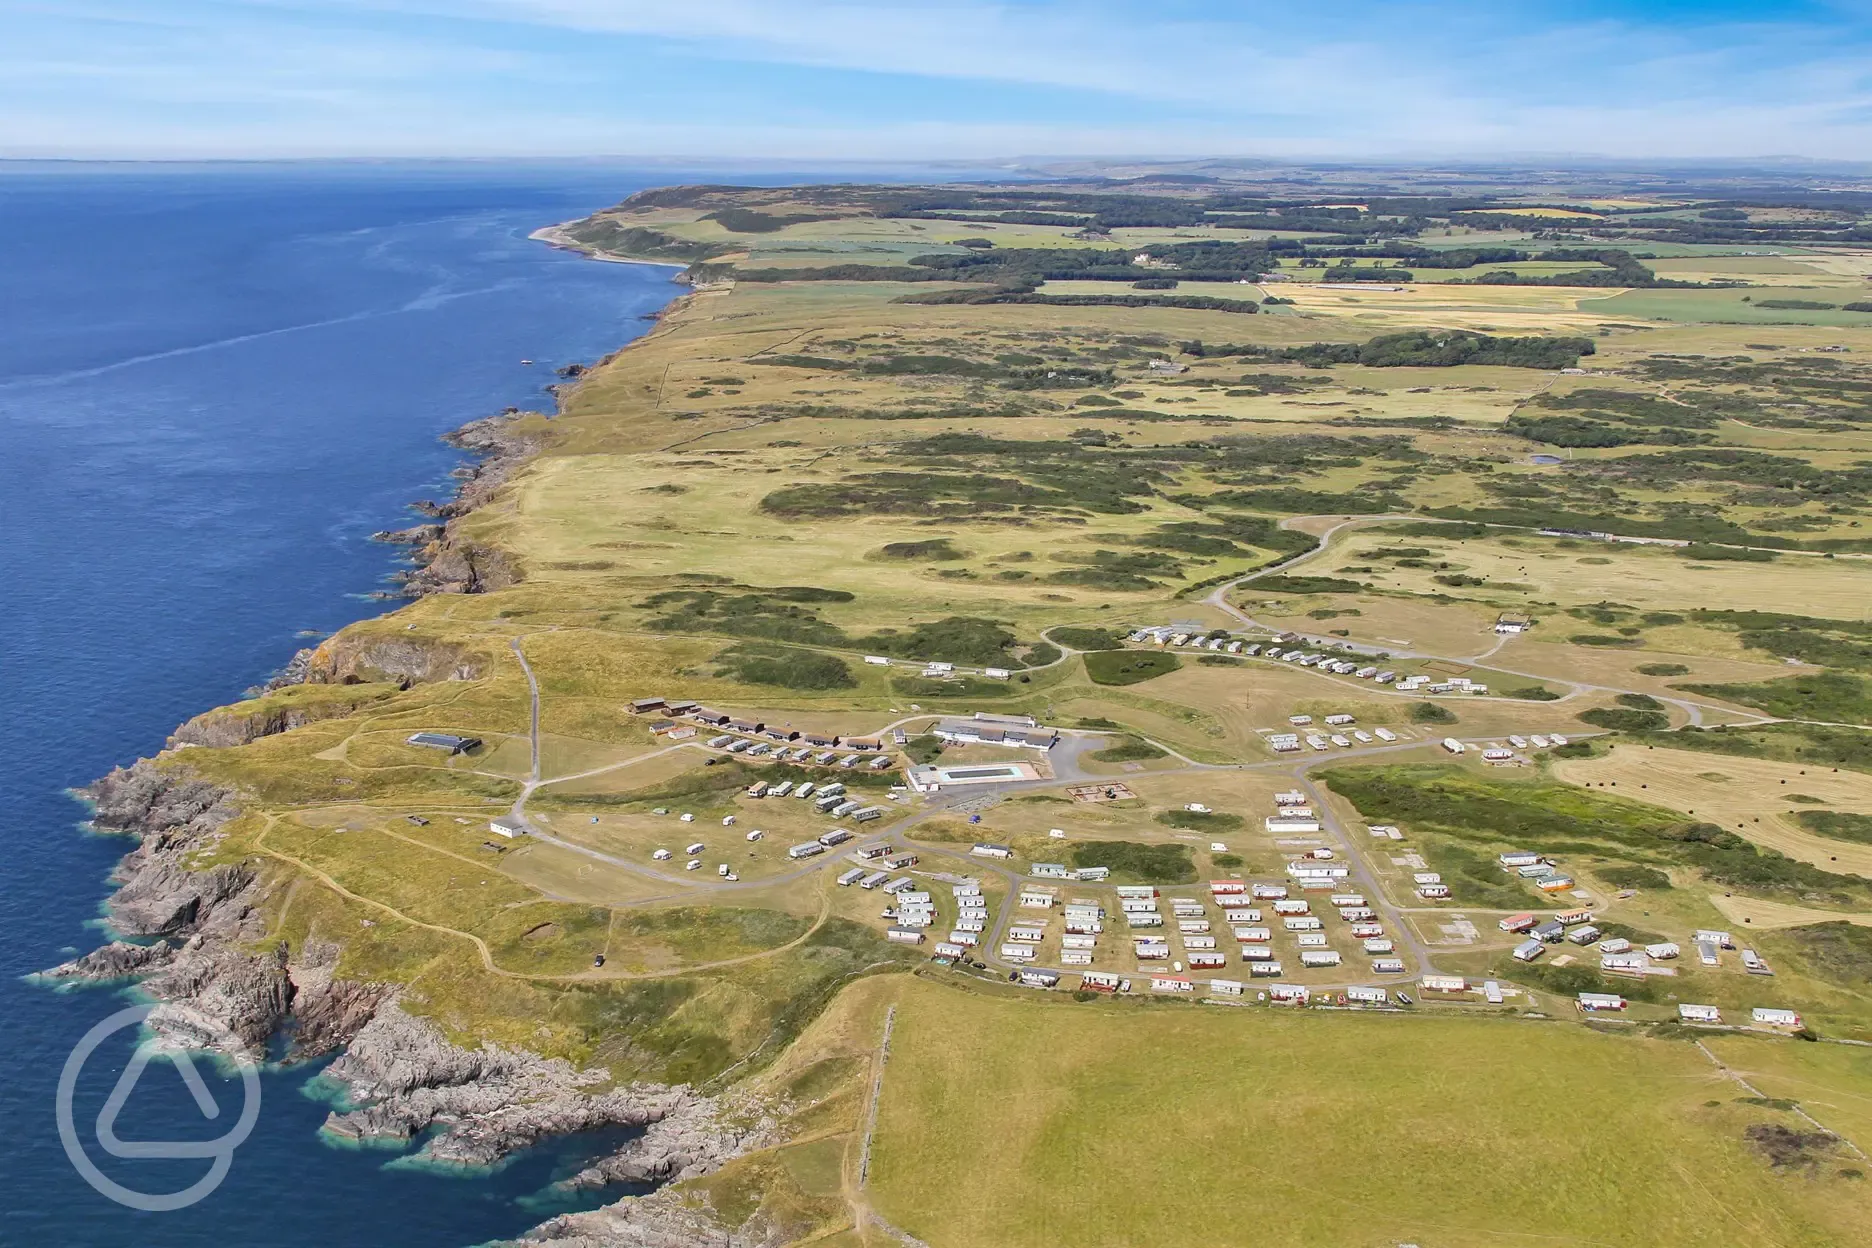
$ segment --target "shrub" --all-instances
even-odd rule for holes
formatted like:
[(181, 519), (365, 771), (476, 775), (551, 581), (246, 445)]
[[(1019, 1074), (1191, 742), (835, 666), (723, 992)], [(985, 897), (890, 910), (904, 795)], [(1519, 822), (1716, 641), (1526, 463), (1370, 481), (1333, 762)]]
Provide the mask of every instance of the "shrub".
[(1241, 816), (1224, 812), (1194, 812), (1178, 808), (1160, 812), (1155, 815), (1155, 821), (1166, 826), (1208, 832), (1225, 832), (1239, 830), (1246, 823)]
[(878, 550), (878, 556), (883, 559), (913, 561), (952, 561), (964, 559), (966, 553), (956, 548), (948, 538), (936, 538), (921, 541), (889, 543)]
[(1166, 751), (1140, 738), (1126, 737), (1109, 747), (1092, 752), (1090, 757), (1100, 762), (1117, 762), (1140, 761), (1166, 757)]
[(1582, 722), (1612, 731), (1633, 732), (1661, 731), (1669, 727), (1669, 717), (1661, 712), (1615, 708), (1594, 708), (1576, 716)]
[(1663, 710), (1663, 704), (1656, 699), (1648, 695), (1640, 693), (1624, 693), (1618, 695), (1615, 700), (1620, 705), (1635, 710), (1658, 711)]
[(1458, 716), (1448, 708), (1435, 703), (1419, 702), (1412, 705), (1409, 712), (1412, 722), (1428, 724), (1452, 724), (1458, 722)]
[(839, 657), (814, 651), (761, 643), (743, 643), (716, 654), (715, 659), (722, 674), (744, 682), (797, 690), (826, 690), (856, 688), (857, 682), (849, 665)]
[[(1669, 876), (1664, 872), (1652, 867), (1633, 864), (1599, 869), (1597, 874), (1608, 883), (1618, 888), (1664, 890), (1672, 887)], [(1626, 939), (1635, 939), (1627, 935)]]
[(1073, 865), (1083, 867), (1107, 867), (1113, 875), (1148, 884), (1182, 884), (1194, 882), (1197, 876), (1190, 848), (1180, 844), (1153, 845), (1124, 841), (1077, 842), (1070, 851)]
[(1535, 685), (1522, 687), (1504, 691), (1504, 696), (1517, 699), (1543, 701), (1550, 701), (1559, 700), (1561, 695), (1543, 686)]
[(1082, 657), (1089, 677), (1096, 684), (1117, 686), (1139, 683), (1178, 670), (1182, 665), (1178, 656), (1172, 653), (1134, 650), (1111, 650), (1088, 653)]
[[(1822, 810), (1807, 810), (1794, 813), (1796, 820), (1807, 830), (1832, 839), (1872, 845), (1872, 815)], [(1793, 798), (1799, 795), (1788, 795)]]
[(1693, 684), (1677, 686), (1685, 691), (1721, 698), (1757, 708), (1781, 717), (1851, 723), (1872, 723), (1872, 680), (1839, 672), (1822, 672), (1752, 684)]
[(1641, 674), (1652, 676), (1674, 676), (1688, 674), (1690, 670), (1688, 666), (1676, 663), (1652, 663), (1640, 665), (1636, 670)]
[(1102, 651), (1119, 649), (1126, 636), (1125, 630), (1096, 627), (1061, 626), (1048, 630), (1048, 635), (1057, 642), (1073, 649), (1085, 651)]
[(1595, 634), (1573, 634), (1567, 640), (1572, 644), (1608, 648), (1635, 647), (1641, 644), (1641, 640), (1635, 637)]

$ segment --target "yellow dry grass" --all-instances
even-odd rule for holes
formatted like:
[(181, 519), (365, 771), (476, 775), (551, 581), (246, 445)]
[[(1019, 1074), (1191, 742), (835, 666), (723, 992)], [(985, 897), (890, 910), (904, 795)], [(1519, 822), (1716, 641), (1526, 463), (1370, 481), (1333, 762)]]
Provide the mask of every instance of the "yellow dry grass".
[(1862, 926), (1872, 926), (1872, 914), (1829, 911), (1738, 895), (1711, 894), (1708, 899), (1711, 905), (1733, 924), (1752, 930), (1769, 930), (1843, 921)]
[[(1782, 762), (1622, 744), (1597, 759), (1557, 761), (1552, 768), (1556, 778), (1576, 785), (1614, 785), (1622, 796), (1678, 810), (1740, 834), (1752, 842), (1828, 870), (1872, 878), (1872, 846), (1828, 838), (1805, 831), (1787, 815), (1800, 807), (1872, 814), (1872, 775)], [(1794, 803), (1788, 797), (1789, 793), (1822, 799), (1817, 803)]]

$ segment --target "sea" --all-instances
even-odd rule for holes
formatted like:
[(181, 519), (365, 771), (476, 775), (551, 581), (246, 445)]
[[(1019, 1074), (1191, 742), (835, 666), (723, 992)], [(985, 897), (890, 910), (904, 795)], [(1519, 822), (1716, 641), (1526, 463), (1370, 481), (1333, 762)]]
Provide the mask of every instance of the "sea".
[[(679, 181), (800, 181), (824, 175), (649, 169), (592, 164), (247, 164), (199, 166), (0, 164), (0, 761), (0, 1244), (52, 1248), (192, 1248), (219, 1243), (291, 1248), (456, 1248), (511, 1236), (568, 1207), (552, 1185), (620, 1137), (562, 1139), (486, 1174), (423, 1168), (399, 1153), (325, 1142), (316, 1067), (269, 1068), (259, 1077), (260, 1115), (212, 1194), (181, 1210), (146, 1213), (104, 1197), (78, 1173), (61, 1138), (54, 1101), (69, 1058), (91, 1029), (135, 1000), (126, 988), (51, 989), (28, 977), (109, 939), (100, 922), (111, 869), (129, 842), (84, 830), (85, 810), (69, 790), (157, 748), (183, 718), (241, 697), (311, 641), (376, 612), (401, 555), (368, 535), (413, 523), (412, 500), (445, 497), (462, 457), (438, 438), (461, 423), (513, 406), (550, 409), (555, 367), (592, 361), (635, 337), (677, 292), (671, 268), (592, 262), (527, 239), (535, 228), (588, 213), (643, 187)], [(131, 1082), (113, 1126), (103, 1113), (136, 1048), (134, 1029), (108, 1036), (72, 1074), (72, 1136), (107, 1180), (151, 1196), (190, 1188), (213, 1160), (112, 1156), (100, 1144), (220, 1140), (244, 1104), (239, 1073), (196, 1063), (206, 1101), (175, 1064), (153, 1063)]]

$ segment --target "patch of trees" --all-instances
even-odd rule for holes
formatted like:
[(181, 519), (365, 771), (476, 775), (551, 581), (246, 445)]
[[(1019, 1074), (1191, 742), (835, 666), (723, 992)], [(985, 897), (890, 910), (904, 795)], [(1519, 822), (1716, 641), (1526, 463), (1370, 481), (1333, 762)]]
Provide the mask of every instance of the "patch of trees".
[(835, 218), (836, 214), (815, 213), (776, 215), (748, 208), (730, 207), (706, 214), (701, 219), (716, 221), (725, 229), (735, 233), (774, 233), (793, 225)]
[(1193, 883), (1197, 876), (1190, 848), (1180, 844), (1148, 844), (1124, 841), (1077, 842), (1072, 846), (1071, 857), (1074, 867), (1106, 867), (1115, 879), (1139, 883), (1167, 885)]
[(1211, 506), (1233, 507), (1298, 515), (1307, 514), (1375, 514), (1408, 508), (1408, 504), (1402, 497), (1387, 491), (1375, 491), (1353, 494), (1311, 490), (1295, 487), (1271, 487), (1262, 489), (1229, 490), (1210, 495), (1206, 501)]
[(1751, 684), (1685, 684), (1676, 687), (1686, 691), (1751, 706), (1780, 717), (1861, 724), (1872, 723), (1872, 680), (1842, 672), (1820, 672)]

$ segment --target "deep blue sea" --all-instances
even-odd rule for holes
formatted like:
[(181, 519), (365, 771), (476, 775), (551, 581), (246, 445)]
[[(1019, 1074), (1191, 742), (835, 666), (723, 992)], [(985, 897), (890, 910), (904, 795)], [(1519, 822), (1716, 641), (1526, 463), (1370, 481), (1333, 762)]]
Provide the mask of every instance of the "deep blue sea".
[[(455, 1248), (517, 1233), (554, 1211), (528, 1201), (593, 1142), (542, 1150), (487, 1178), (450, 1177), (394, 1165), (394, 1154), (331, 1148), (315, 1136), (326, 1109), (303, 1093), (309, 1070), (267, 1072), (258, 1124), (215, 1194), (179, 1213), (134, 1213), (98, 1196), (69, 1165), (54, 1125), (54, 1089), (67, 1054), (93, 1024), (126, 1004), (116, 991), (53, 992), (21, 978), (102, 942), (96, 919), (124, 841), (80, 832), (83, 809), (64, 792), (153, 749), (187, 715), (237, 698), (313, 637), (383, 608), (367, 598), (396, 567), (396, 551), (368, 542), (370, 532), (410, 522), (409, 501), (445, 494), (458, 457), (437, 435), (507, 405), (545, 405), (553, 366), (598, 358), (647, 328), (642, 318), (676, 294), (669, 269), (592, 263), (527, 240), (530, 230), (602, 207), (643, 186), (701, 177), (597, 167), (309, 165), (181, 169), (0, 167), (0, 707), (5, 733), (0, 799), (0, 1246), (195, 1248), (220, 1243), (292, 1248)], [(238, 1082), (209, 1080), (226, 1112), (210, 1123), (173, 1067), (152, 1067), (136, 1085), (117, 1128), (124, 1140), (218, 1138), (239, 1105)], [(97, 1050), (77, 1085), (83, 1136), (134, 1047), (128, 1032)], [(111, 1177), (151, 1192), (186, 1187), (206, 1162), (112, 1160), (93, 1147)]]

